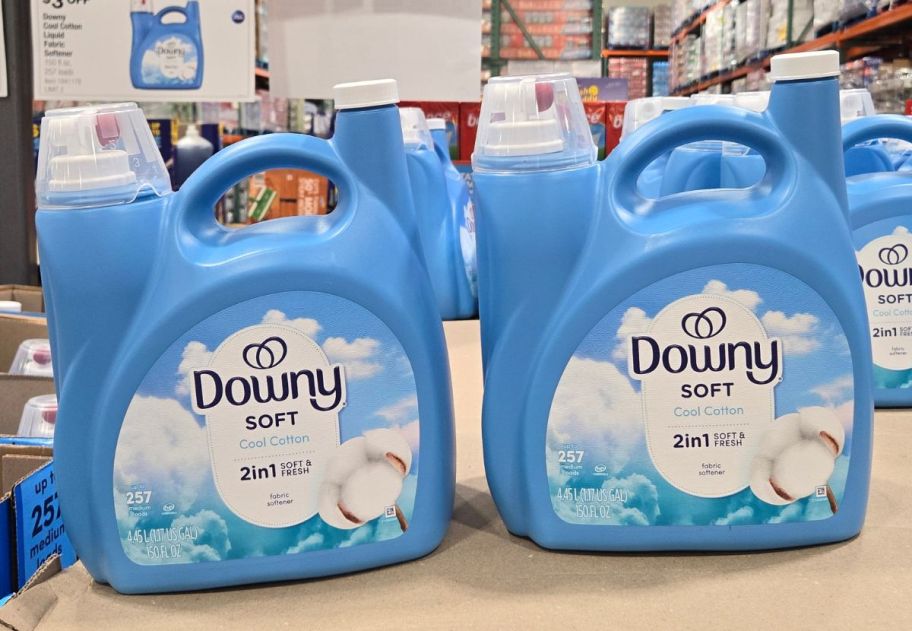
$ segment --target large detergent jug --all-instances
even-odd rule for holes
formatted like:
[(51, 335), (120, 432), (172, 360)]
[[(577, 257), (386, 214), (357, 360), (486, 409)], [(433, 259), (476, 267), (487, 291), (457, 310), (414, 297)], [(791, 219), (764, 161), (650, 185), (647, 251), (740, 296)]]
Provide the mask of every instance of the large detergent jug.
[(132, 38), (130, 62), (130, 74), (133, 87), (139, 89), (199, 89), (203, 83), (204, 59), (200, 19), (200, 10), (198, 0), (188, 0), (185, 7), (169, 6), (154, 14), (151, 0), (132, 0), (131, 11)]
[[(633, 133), (637, 129), (664, 113), (691, 106), (693, 101), (686, 97), (646, 97), (629, 101), (625, 107), (622, 129), (621, 140)], [(639, 177), (638, 186), (643, 195), (649, 198), (656, 198), (660, 196), (662, 183), (669, 156), (664, 154), (650, 164)]]
[[(575, 140), (579, 114), (571, 99), (559, 98), (554, 79), (518, 78), (492, 80), (485, 89), (473, 162), (478, 199), (479, 277), (483, 351), (486, 358), (483, 421), (486, 474), (495, 502), (509, 530), (550, 548), (585, 550), (726, 550), (775, 548), (842, 540), (860, 532), (865, 511), (870, 473), (872, 408), (869, 342), (863, 297), (852, 255), (839, 136), (837, 53), (774, 56), (771, 70), (776, 79), (767, 113), (760, 114), (730, 107), (704, 106), (664, 114), (629, 137), (600, 165)], [(756, 149), (768, 165), (762, 181), (750, 189), (695, 191), (650, 201), (636, 187), (637, 176), (655, 159), (675, 147), (708, 139), (738, 143)]]
[(465, 276), (464, 267), (457, 258), (455, 226), (446, 173), (435, 149), (435, 145), (422, 110), (418, 108), (400, 108), (400, 115), (410, 181), (422, 249), (441, 317), (446, 320), (468, 317), (471, 313), (463, 315), (458, 283)]
[[(912, 273), (909, 255), (912, 251), (912, 172), (894, 172), (892, 165), (881, 160), (881, 172), (864, 172), (847, 178), (850, 220), (862, 283), (867, 304), (873, 353), (874, 400), (879, 407), (912, 406)], [(870, 149), (870, 142), (882, 139), (894, 139), (912, 142), (912, 120), (898, 115), (876, 115), (853, 120), (843, 125), (843, 145), (847, 156), (861, 145)]]
[[(766, 166), (762, 157), (756, 150), (737, 143), (723, 143), (720, 167), (720, 188), (746, 188), (754, 185), (761, 181), (765, 172)], [(763, 112), (767, 109), (770, 95), (769, 91), (756, 91), (736, 94), (732, 102), (734, 106), (758, 113)]]
[[(875, 138), (851, 147), (845, 151), (844, 158), (846, 177), (867, 173), (877, 173), (896, 170), (896, 165), (887, 147), (880, 139)], [(858, 119), (876, 115), (872, 97), (867, 88), (842, 90), (840, 93), (841, 121), (844, 126), (850, 122)]]
[(434, 143), (435, 151), (443, 167), (451, 209), (451, 244), (450, 251), (455, 263), (455, 277), (454, 281), (458, 318), (469, 318), (477, 315), (477, 276), (476, 231), (474, 206), (466, 180), (453, 164), (449, 149), (449, 136), (446, 119), (432, 118), (427, 121)]
[[(38, 177), (38, 232), (60, 406), (54, 456), (61, 506), (68, 535), (92, 576), (126, 593), (174, 591), (337, 574), (420, 557), (438, 545), (448, 525), (454, 492), (452, 405), (443, 331), (421, 254), (409, 190), (394, 80), (336, 86), (337, 127), (332, 141), (294, 134), (275, 134), (244, 141), (220, 152), (194, 173), (177, 193), (167, 195), (167, 176), (141, 111), (132, 104), (50, 112), (43, 120)], [(299, 168), (319, 173), (338, 185), (341, 203), (329, 216), (282, 218), (233, 231), (217, 224), (212, 208), (224, 190), (240, 179), (269, 168)]]

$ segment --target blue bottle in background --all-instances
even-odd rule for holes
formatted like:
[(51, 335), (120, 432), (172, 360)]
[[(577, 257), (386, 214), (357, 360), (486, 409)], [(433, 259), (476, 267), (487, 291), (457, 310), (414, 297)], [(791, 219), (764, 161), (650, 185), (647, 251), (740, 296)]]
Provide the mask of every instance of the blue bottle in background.
[[(867, 303), (873, 352), (874, 401), (880, 407), (912, 407), (912, 307), (909, 288), (911, 283), (909, 254), (912, 250), (912, 173), (896, 172), (887, 160), (882, 160), (880, 171), (863, 170), (858, 174), (847, 177), (850, 220), (862, 283)], [(843, 127), (843, 145), (846, 152), (847, 169), (850, 154), (861, 155), (861, 150), (880, 157), (884, 156), (882, 139), (912, 142), (912, 119), (895, 115), (873, 115), (850, 120)], [(868, 167), (876, 167), (876, 160), (869, 160)]]
[[(604, 162), (596, 165), (574, 150), (575, 103), (557, 99), (553, 79), (515, 78), (491, 81), (485, 89), (473, 162), (479, 205), (479, 278), (485, 382), (483, 421), (486, 474), (495, 500), (509, 530), (550, 548), (584, 550), (751, 550), (806, 545), (846, 539), (860, 532), (866, 508), (870, 472), (872, 403), (867, 320), (849, 231), (839, 129), (837, 52), (777, 56), (772, 59), (773, 88), (768, 111), (762, 114), (718, 106), (693, 107), (661, 116), (627, 138)], [(710, 139), (752, 146), (768, 164), (762, 182), (746, 190), (693, 191), (651, 201), (636, 188), (637, 177), (653, 160), (677, 147)]]
[(454, 166), (450, 154), (447, 121), (441, 118), (432, 118), (427, 121), (434, 143), (435, 151), (443, 168), (451, 207), (450, 254), (454, 261), (455, 273), (453, 284), (457, 307), (455, 318), (463, 319), (477, 316), (477, 282), (476, 223), (474, 205), (465, 179)]
[(204, 69), (204, 57), (198, 0), (188, 0), (185, 7), (171, 5), (154, 14), (151, 0), (132, 0), (131, 9), (132, 40), (130, 62), (130, 74), (133, 87), (139, 89), (198, 89), (202, 85)]
[[(633, 133), (637, 129), (666, 112), (681, 109), (692, 105), (693, 101), (686, 97), (647, 97), (629, 101), (624, 110), (624, 117), (622, 129), (621, 140)], [(639, 178), (638, 185), (639, 189), (644, 196), (650, 198), (656, 198), (660, 196), (662, 183), (669, 156), (665, 154), (654, 161), (645, 169)]]
[[(896, 170), (893, 157), (881, 139), (875, 138), (846, 149), (844, 158), (846, 177), (868, 173), (878, 173)], [(872, 97), (866, 88), (841, 90), (840, 94), (841, 116), (841, 121), (843, 125), (857, 119), (876, 115)]]
[[(767, 167), (762, 157), (756, 150), (737, 143), (724, 142), (722, 146), (721, 170), (720, 177), (720, 188), (746, 188), (754, 185), (761, 181)], [(752, 112), (761, 113), (767, 110), (770, 95), (770, 91), (756, 91), (736, 94), (732, 103), (735, 107)]]
[[(447, 357), (441, 324), (420, 251), (399, 122), (395, 80), (336, 86), (337, 126), (332, 141), (294, 134), (274, 134), (237, 143), (210, 159), (174, 194), (141, 111), (132, 104), (53, 112), (44, 117), (37, 186), (40, 203), (37, 222), (60, 406), (54, 454), (61, 506), (69, 536), (91, 575), (125, 593), (176, 591), (345, 573), (420, 557), (437, 546), (446, 531), (454, 496), (453, 421)], [(340, 205), (327, 216), (282, 218), (233, 231), (215, 222), (213, 206), (224, 190), (242, 178), (266, 168), (306, 168), (330, 178), (340, 189)]]

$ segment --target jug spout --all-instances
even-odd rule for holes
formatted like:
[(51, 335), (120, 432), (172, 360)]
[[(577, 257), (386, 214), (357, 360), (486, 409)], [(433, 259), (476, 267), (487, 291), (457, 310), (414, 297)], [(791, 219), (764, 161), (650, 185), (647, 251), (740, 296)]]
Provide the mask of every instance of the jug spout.
[[(839, 201), (843, 209), (847, 209), (842, 151), (840, 119), (839, 74), (839, 54), (835, 50), (818, 52), (786, 54), (773, 57), (771, 64), (771, 76), (774, 83), (771, 92), (768, 112), (785, 138), (789, 139), (795, 151), (814, 167)], [(840, 155), (838, 160), (833, 159), (833, 155)]]
[(335, 107), (338, 111), (333, 144), (342, 159), (372, 193), (394, 211), (398, 220), (408, 234), (417, 241), (414, 206), (411, 194), (399, 113), (396, 104), (399, 100), (396, 80), (391, 79), (340, 84), (334, 87)]

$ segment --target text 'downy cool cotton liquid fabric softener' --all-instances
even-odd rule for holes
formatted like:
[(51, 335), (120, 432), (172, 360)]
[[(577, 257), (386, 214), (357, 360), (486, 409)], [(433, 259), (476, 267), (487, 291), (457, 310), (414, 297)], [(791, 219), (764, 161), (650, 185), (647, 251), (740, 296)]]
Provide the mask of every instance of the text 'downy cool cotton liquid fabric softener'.
[[(860, 532), (867, 502), (871, 451), (871, 355), (863, 298), (849, 233), (839, 131), (838, 56), (835, 52), (777, 56), (771, 63), (776, 82), (765, 114), (711, 105), (666, 113), (631, 135), (600, 165), (579, 136), (584, 120), (572, 79), (523, 77), (493, 80), (486, 86), (473, 162), (478, 200), (479, 274), (485, 385), (483, 420), (486, 471), (493, 496), (509, 530), (549, 548), (584, 550), (745, 550), (797, 546), (845, 539)], [(762, 181), (749, 189), (696, 191), (650, 200), (637, 191), (637, 176), (654, 160), (678, 146), (709, 139), (737, 143), (756, 149), (767, 165)]]
[[(276, 134), (237, 143), (204, 163), (177, 193), (167, 195), (167, 175), (141, 112), (133, 104), (51, 112), (43, 120), (38, 182), (38, 232), (61, 411), (56, 435), (55, 466), (66, 530), (91, 575), (125, 593), (171, 591), (338, 574), (411, 559), (428, 553), (442, 540), (451, 512), (454, 488), (452, 405), (443, 332), (417, 239), (399, 121), (394, 80), (336, 86), (337, 129), (331, 142), (296, 134)], [(242, 178), (268, 168), (305, 168), (330, 178), (340, 189), (341, 204), (327, 216), (283, 218), (232, 231), (216, 223), (212, 209), (222, 192)]]

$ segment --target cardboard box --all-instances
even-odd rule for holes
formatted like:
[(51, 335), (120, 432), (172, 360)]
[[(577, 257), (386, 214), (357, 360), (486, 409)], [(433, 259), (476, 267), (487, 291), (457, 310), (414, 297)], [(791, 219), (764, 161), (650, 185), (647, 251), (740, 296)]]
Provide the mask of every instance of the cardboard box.
[(0, 300), (12, 300), (21, 302), (23, 312), (38, 313), (44, 313), (44, 307), (43, 295), (41, 287), (22, 285), (0, 285)]
[[(7, 595), (24, 589), (33, 582), (33, 577), (53, 566), (55, 558), (61, 558), (63, 567), (75, 562), (75, 554), (66, 536), (58, 505), (50, 441), (43, 439), (21, 438), (16, 436), (22, 410), (27, 401), (34, 396), (54, 393), (54, 384), (51, 378), (14, 375), (0, 371), (0, 600)], [(46, 319), (36, 316), (5, 314), (0, 316), (0, 367), (5, 369), (10, 365), (21, 342), (26, 339), (48, 337)]]
[(447, 130), (451, 159), (458, 159), (460, 154), (459, 122), (460, 118), (460, 104), (457, 102), (415, 101), (403, 101), (399, 103), (399, 107), (416, 107), (422, 110), (427, 118), (444, 118), (447, 122)]
[(459, 160), (470, 161), (474, 149), (481, 104), (478, 102), (464, 102), (459, 105), (460, 116), (459, 117)]
[(607, 156), (619, 143), (623, 126), (624, 113), (626, 102), (606, 102), (606, 135), (605, 150)]

